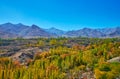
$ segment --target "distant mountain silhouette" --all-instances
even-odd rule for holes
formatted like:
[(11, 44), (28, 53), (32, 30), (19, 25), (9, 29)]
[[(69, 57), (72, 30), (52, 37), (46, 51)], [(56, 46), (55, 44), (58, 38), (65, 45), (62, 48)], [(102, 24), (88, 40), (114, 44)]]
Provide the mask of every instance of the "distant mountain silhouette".
[(58, 36), (61, 36), (65, 34), (66, 32), (62, 30), (57, 29), (53, 27), (52, 28), (46, 29), (45, 30), (46, 32), (54, 34)]
[(49, 37), (53, 35), (46, 32), (41, 28), (36, 25), (32, 25), (32, 26), (24, 30), (24, 34), (22, 34), (22, 36), (27, 38), (40, 37)]
[(66, 36), (70, 36), (77, 37), (75, 36), (80, 37), (104, 37), (105, 35), (105, 34), (95, 29), (85, 28), (75, 31), (68, 31), (66, 34)]
[(1, 34), (3, 35), (0, 34), (0, 37), (3, 38), (3, 37), (6, 38), (13, 38), (20, 37), (27, 38), (42, 37), (51, 37), (52, 35), (48, 33), (41, 28), (35, 25), (29, 26), (24, 25), (20, 23), (19, 24), (5, 23), (6, 24), (1, 24), (0, 27), (0, 31), (1, 29), (0, 33), (3, 33)]
[(57, 29), (53, 27), (49, 29), (45, 29), (41, 28), (38, 26), (33, 24), (32, 26), (28, 26), (21, 23), (16, 24), (8, 23), (4, 23), (6, 24), (1, 24), (0, 27), (0, 38), (15, 38), (19, 37), (28, 38), (43, 37), (58, 37), (62, 36), (69, 37), (93, 37), (97, 38), (108, 37), (120, 37), (120, 27), (110, 28), (97, 29), (85, 28), (71, 31), (67, 31), (67, 32)]
[(120, 37), (120, 27), (115, 28), (115, 31), (111, 32), (109, 35), (109, 37)]

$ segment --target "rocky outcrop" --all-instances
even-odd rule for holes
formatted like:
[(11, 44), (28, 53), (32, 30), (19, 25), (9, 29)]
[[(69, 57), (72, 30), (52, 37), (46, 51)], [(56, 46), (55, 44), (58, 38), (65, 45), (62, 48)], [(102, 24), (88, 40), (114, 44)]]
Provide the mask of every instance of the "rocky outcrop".
[(117, 57), (113, 58), (107, 61), (107, 62), (111, 62), (109, 63), (114, 62), (119, 62), (120, 64), (120, 57)]

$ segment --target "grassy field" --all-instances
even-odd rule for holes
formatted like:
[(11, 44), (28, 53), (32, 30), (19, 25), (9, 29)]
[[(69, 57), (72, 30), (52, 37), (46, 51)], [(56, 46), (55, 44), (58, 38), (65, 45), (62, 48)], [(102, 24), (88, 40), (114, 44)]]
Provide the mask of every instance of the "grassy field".
[(78, 37), (80, 38), (43, 38), (25, 39), (21, 38), (13, 39), (0, 39), (0, 79), (113, 79), (120, 78), (120, 38), (84, 38)]

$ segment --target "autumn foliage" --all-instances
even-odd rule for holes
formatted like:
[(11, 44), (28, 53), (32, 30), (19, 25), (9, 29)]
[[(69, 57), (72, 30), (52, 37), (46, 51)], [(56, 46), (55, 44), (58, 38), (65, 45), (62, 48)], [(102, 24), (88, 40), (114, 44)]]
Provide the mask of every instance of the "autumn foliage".
[[(75, 44), (73, 44), (70, 46), (64, 45), (68, 43), (66, 42), (72, 41), (70, 40), (65, 38), (60, 40), (60, 39), (55, 38), (53, 39), (47, 40), (48, 41), (47, 46), (51, 46), (49, 50), (45, 50), (41, 52), (36, 53), (33, 59), (31, 60), (27, 60), (28, 65), (20, 65), (22, 64), (18, 61), (12, 61), (12, 59), (10, 58), (4, 57), (0, 58), (0, 79), (81, 79), (84, 73), (89, 73), (93, 74), (91, 76), (96, 78), (97, 79), (113, 79), (120, 78), (120, 63), (118, 62), (107, 62), (109, 59), (120, 56), (120, 40), (116, 39), (118, 41), (113, 41), (113, 39), (100, 39), (76, 38), (75, 37), (74, 40), (78, 40)], [(44, 43), (43, 41), (39, 41), (38, 44), (30, 44), (33, 46), (45, 46), (45, 43), (46, 39), (44, 39)], [(79, 40), (83, 40), (81, 41), (83, 42), (79, 41)], [(86, 77), (89, 79), (91, 78)], [(73, 40), (73, 38), (71, 38), (72, 40)]]

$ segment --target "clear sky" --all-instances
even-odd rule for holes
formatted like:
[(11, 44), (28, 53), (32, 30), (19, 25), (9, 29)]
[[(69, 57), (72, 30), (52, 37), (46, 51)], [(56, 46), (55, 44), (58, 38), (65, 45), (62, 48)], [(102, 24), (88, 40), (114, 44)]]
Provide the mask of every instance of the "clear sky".
[(53, 27), (64, 30), (73, 30), (80, 29), (85, 27), (92, 28), (96, 28), (113, 27), (120, 26), (120, 0), (0, 0), (0, 24), (6, 23), (7, 22), (11, 22), (15, 24), (18, 23), (22, 23), (27, 25), (31, 25), (34, 24), (38, 25), (42, 28), (48, 28)]

